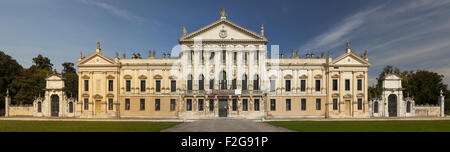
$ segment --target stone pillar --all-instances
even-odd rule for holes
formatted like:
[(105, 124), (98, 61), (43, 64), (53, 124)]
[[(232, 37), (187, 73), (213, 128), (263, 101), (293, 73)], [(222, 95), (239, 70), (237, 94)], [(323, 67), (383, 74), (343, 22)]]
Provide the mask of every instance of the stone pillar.
[(439, 101), (440, 109), (440, 117), (445, 117), (445, 112), (444, 114), (445, 110), (444, 108), (445, 100), (445, 96), (443, 96), (442, 91), (441, 89), (440, 95), (438, 101)]
[(9, 90), (7, 90), (7, 94), (5, 98), (5, 117), (8, 117), (9, 115), (9, 107), (11, 100), (10, 102), (11, 98), (9, 95)]

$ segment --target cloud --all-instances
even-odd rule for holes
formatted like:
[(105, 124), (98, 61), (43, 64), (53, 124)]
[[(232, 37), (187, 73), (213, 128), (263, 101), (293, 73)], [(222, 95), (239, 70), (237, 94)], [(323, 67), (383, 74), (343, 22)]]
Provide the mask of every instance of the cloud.
[(110, 4), (104, 2), (100, 2), (93, 0), (79, 0), (83, 3), (88, 5), (95, 6), (101, 8), (105, 10), (109, 13), (118, 17), (119, 17), (132, 21), (140, 22), (144, 22), (146, 20), (142, 17), (141, 17), (134, 15), (128, 11), (123, 9), (118, 8)]

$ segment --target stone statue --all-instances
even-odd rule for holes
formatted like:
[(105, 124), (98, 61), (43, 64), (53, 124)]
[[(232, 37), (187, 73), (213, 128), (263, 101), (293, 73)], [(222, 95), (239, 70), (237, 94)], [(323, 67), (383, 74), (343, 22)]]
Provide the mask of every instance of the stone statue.
[(163, 58), (167, 57), (166, 56), (166, 53), (164, 51), (163, 53)]
[(292, 50), (291, 53), (291, 59), (295, 58), (294, 57), (294, 50)]
[(153, 56), (152, 54), (153, 58), (155, 58), (155, 52), (156, 54), (155, 49), (153, 49), (153, 54), (152, 52)]
[(187, 35), (187, 31), (185, 26), (183, 26), (182, 31), (183, 35), (181, 36), (186, 36)]
[(366, 49), (364, 52), (364, 58), (367, 59), (368, 57), (368, 51)]
[(322, 50), (321, 54), (321, 58), (324, 58), (324, 52)]
[(151, 58), (151, 48), (148, 52), (148, 58)]
[(141, 59), (141, 54), (139, 53), (137, 53), (137, 58)]
[(311, 58), (314, 58), (315, 55), (313, 51), (311, 54)]
[(117, 51), (115, 54), (115, 58), (119, 58), (119, 53)]
[(346, 44), (346, 49), (350, 49), (350, 45), (348, 40)]
[(299, 58), (299, 49), (297, 49), (295, 57), (298, 58)]
[(97, 42), (97, 49), (101, 50), (100, 49), (100, 42)]
[(167, 53), (168, 58), (170, 58), (171, 54), (169, 53)]
[(224, 8), (222, 7), (220, 11), (220, 19), (226, 19), (227, 18), (227, 14)]
[(443, 96), (443, 92), (441, 88), (440, 92), (440, 96)]
[(7, 89), (6, 96), (9, 97), (9, 89)]
[(80, 59), (82, 59), (83, 58), (82, 53), (80, 50)]
[(123, 59), (126, 59), (126, 55), (127, 54), (123, 53)]
[(264, 27), (265, 26), (261, 25), (260, 34), (262, 36), (264, 36)]
[(132, 53), (132, 59), (136, 59), (137, 57), (135, 53)]
[(328, 58), (331, 58), (331, 50), (329, 50), (328, 53)]

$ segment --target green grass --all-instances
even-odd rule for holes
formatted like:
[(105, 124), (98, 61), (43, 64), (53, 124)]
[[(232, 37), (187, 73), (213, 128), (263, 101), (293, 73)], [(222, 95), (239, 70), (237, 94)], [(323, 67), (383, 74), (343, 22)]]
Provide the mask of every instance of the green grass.
[(0, 120), (0, 132), (158, 132), (164, 129), (167, 129), (180, 123), (178, 122), (117, 122), (95, 121), (32, 121), (10, 120)]
[(296, 131), (301, 132), (450, 132), (450, 120), (390, 120), (386, 121), (285, 121), (267, 122), (270, 124), (276, 126), (282, 127)]

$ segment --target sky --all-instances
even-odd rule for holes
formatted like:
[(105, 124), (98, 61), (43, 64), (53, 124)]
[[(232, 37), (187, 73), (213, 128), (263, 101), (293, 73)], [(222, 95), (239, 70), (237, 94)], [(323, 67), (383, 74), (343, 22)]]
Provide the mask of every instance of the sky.
[(157, 56), (162, 56), (162, 51), (168, 52), (178, 43), (178, 39), (182, 34), (182, 25), (186, 26), (188, 33), (194, 31), (219, 19), (219, 11), (221, 7), (225, 8), (228, 14), (227, 19), (258, 33), (262, 23), (265, 29), (265, 35), (269, 40), (268, 45), (279, 45), (280, 49), (288, 54), (294, 49), (299, 49), (303, 58), (307, 52), (314, 52), (318, 54), (323, 51), (331, 50), (334, 59), (345, 52), (345, 43), (349, 40), (352, 53), (361, 54), (367, 49), (372, 65), (369, 69), (369, 84), (375, 83), (377, 76), (386, 65), (392, 65), (404, 70), (427, 70), (440, 73), (445, 76), (444, 82), (450, 85), (450, 1), (444, 0), (318, 0), (311, 1), (301, 0), (193, 0), (186, 1), (163, 0), (24, 0), (0, 0), (0, 49), (18, 61), (24, 68), (32, 65), (32, 58), (40, 54), (50, 58), (56, 69), (61, 72), (63, 62), (77, 62), (81, 51), (86, 56), (95, 52), (97, 40), (101, 43), (102, 53), (114, 58), (116, 52), (125, 53), (129, 56), (135, 52), (146, 56), (149, 49), (157, 51)]

